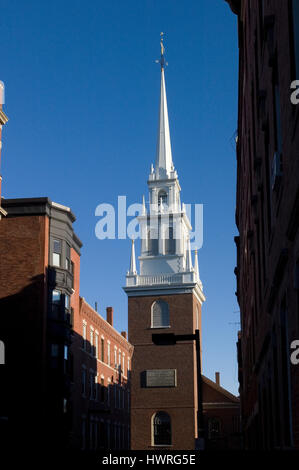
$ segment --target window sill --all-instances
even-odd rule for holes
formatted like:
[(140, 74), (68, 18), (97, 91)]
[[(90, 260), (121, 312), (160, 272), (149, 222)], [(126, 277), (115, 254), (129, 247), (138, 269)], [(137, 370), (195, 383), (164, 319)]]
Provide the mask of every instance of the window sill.
[(172, 327), (169, 325), (167, 326), (159, 326), (155, 327), (157, 326), (153, 327), (154, 326), (147, 328), (148, 330), (159, 329), (169, 329)]
[(152, 445), (148, 447), (150, 448), (170, 448), (174, 446), (171, 444), (162, 444), (160, 445)]

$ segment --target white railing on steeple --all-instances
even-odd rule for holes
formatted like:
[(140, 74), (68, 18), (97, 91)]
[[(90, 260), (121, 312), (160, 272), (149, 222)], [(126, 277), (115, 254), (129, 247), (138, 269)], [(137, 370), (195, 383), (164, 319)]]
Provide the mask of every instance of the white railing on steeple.
[(171, 274), (164, 274), (142, 275), (137, 274), (133, 276), (128, 273), (126, 279), (126, 286), (129, 287), (137, 286), (141, 287), (163, 285), (181, 285), (198, 282), (198, 280), (195, 272), (194, 270), (187, 272), (187, 271), (179, 273)]
[(163, 284), (167, 284), (182, 283), (183, 279), (182, 274), (161, 274), (157, 275), (142, 275), (138, 276), (138, 285), (150, 285)]

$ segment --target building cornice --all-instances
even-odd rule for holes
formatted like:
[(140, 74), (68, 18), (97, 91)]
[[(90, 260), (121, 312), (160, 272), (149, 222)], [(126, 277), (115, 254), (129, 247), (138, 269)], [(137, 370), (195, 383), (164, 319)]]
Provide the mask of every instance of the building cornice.
[[(208, 378), (206, 376), (202, 375), (202, 379), (204, 383), (205, 383), (220, 393), (225, 396), (233, 402), (237, 404), (240, 402), (239, 398), (232, 394), (228, 391), (219, 385)], [(215, 405), (215, 403), (212, 404)]]
[(201, 305), (206, 299), (201, 289), (197, 283), (185, 283), (187, 284), (175, 285), (163, 285), (137, 286), (123, 287), (124, 290), (129, 297), (135, 297), (154, 296), (167, 295), (190, 294), (194, 294)]
[(116, 342), (122, 343), (125, 348), (131, 353), (133, 352), (133, 345), (119, 332), (103, 317), (86, 301), (84, 297), (80, 297), (80, 313), (81, 317), (84, 316), (89, 317), (99, 329), (101, 329), (112, 337), (113, 337)]

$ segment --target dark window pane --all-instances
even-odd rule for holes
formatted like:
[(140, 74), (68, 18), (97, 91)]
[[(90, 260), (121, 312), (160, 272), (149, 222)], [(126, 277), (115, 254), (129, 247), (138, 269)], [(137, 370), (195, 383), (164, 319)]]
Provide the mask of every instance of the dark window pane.
[(61, 292), (57, 290), (53, 290), (52, 293), (52, 302), (55, 304), (60, 304), (61, 300)]
[(154, 429), (153, 428), (154, 441), (154, 445), (171, 445), (171, 422), (170, 417), (167, 413), (163, 412), (158, 412), (154, 417), (153, 421), (153, 425)]
[(56, 240), (56, 238), (53, 242), (53, 251), (56, 253), (61, 253), (61, 242), (60, 240)]

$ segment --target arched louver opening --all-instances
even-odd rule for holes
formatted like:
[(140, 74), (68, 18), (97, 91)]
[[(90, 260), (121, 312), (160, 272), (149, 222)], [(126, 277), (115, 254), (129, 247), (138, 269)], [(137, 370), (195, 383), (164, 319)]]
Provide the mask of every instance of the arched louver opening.
[(168, 327), (170, 322), (169, 321), (169, 307), (167, 303), (163, 301), (155, 301), (152, 306), (152, 325), (150, 325), (154, 328), (164, 327)]
[(167, 193), (163, 190), (160, 190), (158, 194), (158, 205), (160, 209), (161, 204), (161, 202), (163, 206), (167, 205), (168, 203)]

